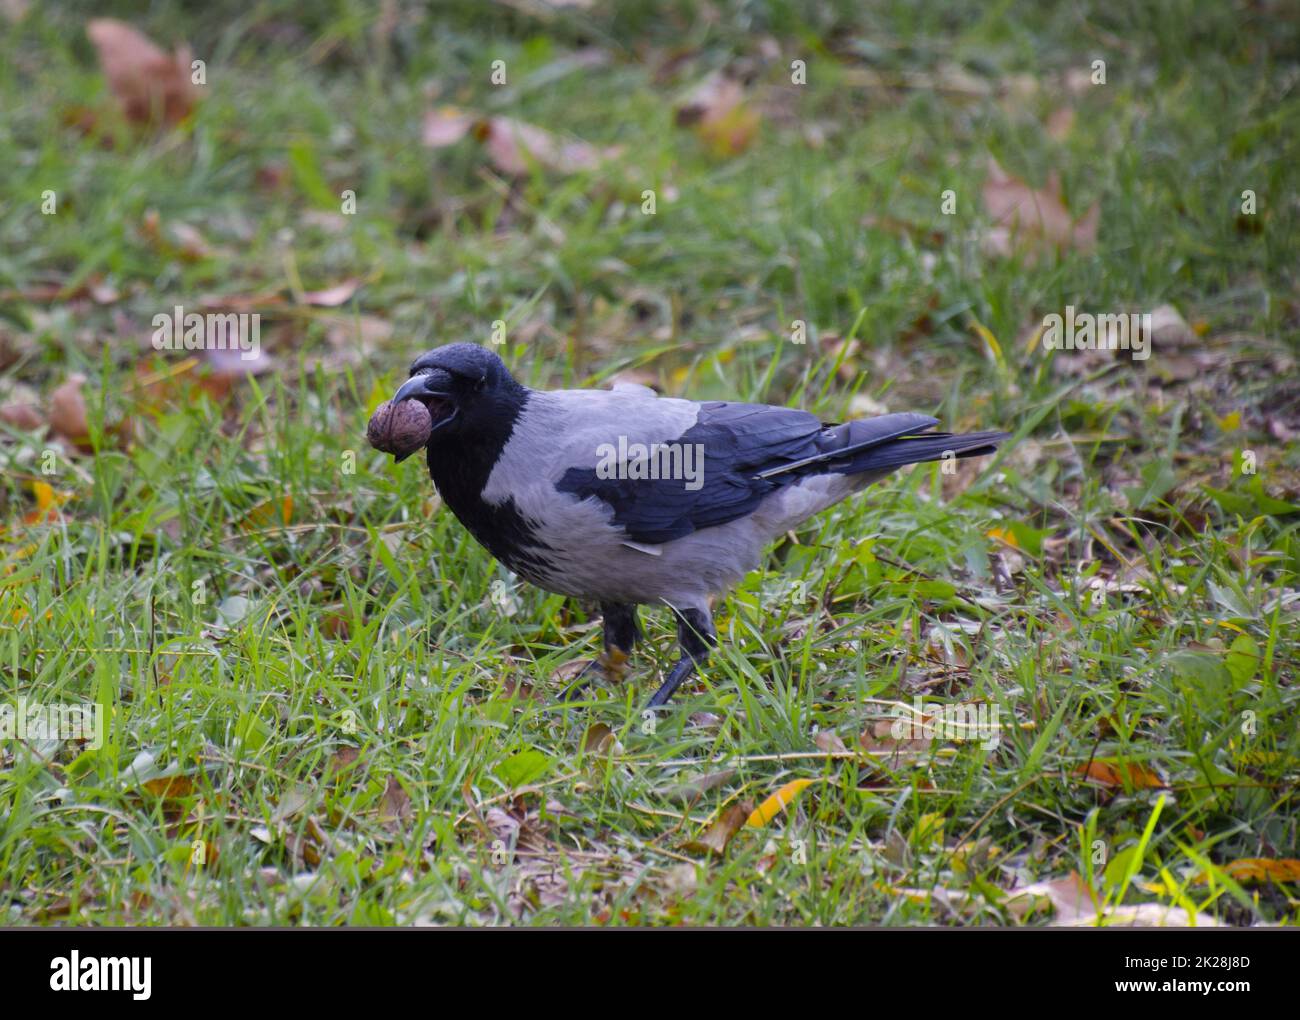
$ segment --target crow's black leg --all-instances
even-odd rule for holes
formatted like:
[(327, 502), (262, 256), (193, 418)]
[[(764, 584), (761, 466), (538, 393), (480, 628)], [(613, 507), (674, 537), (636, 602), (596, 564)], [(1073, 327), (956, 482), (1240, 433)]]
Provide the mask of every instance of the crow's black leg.
[(592, 671), (597, 669), (609, 676), (616, 676), (621, 673), (637, 641), (641, 636), (635, 605), (618, 603), (600, 603), (603, 620), (603, 635), (604, 651), (600, 657), (587, 663), (575, 678), (573, 683), (560, 697), (561, 702), (573, 700), (590, 684)]
[(678, 623), (678, 641), (683, 653), (664, 682), (650, 700), (649, 707), (656, 708), (666, 705), (678, 687), (699, 667), (707, 661), (710, 650), (717, 640), (711, 616), (707, 609), (687, 609), (679, 611), (674, 607), (673, 611)]

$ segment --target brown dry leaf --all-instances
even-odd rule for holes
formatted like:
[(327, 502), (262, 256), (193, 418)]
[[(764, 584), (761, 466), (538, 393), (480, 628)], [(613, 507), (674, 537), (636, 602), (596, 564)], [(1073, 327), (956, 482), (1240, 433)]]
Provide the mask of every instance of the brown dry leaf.
[(80, 448), (89, 449), (89, 432), (87, 408), (82, 389), (87, 377), (75, 372), (51, 393), (49, 403), (49, 422), (54, 432)]
[(737, 775), (737, 769), (729, 768), (723, 770), (675, 782), (662, 789), (662, 794), (667, 798), (693, 803), (706, 792), (728, 782)]
[(545, 695), (541, 694), (525, 681), (517, 680), (513, 677), (508, 677), (503, 682), (501, 692), (502, 700), (509, 700), (515, 698), (528, 701), (543, 701), (548, 700)]
[(264, 347), (259, 343), (255, 349), (246, 351), (235, 349), (220, 349), (212, 348), (202, 351), (203, 361), (208, 367), (214, 382), (211, 391), (219, 401), (230, 392), (230, 383), (248, 376), (262, 375), (273, 367), (273, 361), (265, 352)]
[(1125, 762), (1118, 759), (1095, 759), (1075, 767), (1073, 773), (1083, 776), (1090, 781), (1111, 789), (1132, 788), (1138, 789), (1149, 788), (1166, 788), (1169, 784), (1155, 772), (1133, 762)]
[(145, 781), (140, 785), (143, 791), (164, 804), (169, 805), (193, 795), (195, 791), (195, 786), (193, 781), (190, 777), (182, 775), (167, 777), (161, 777)]
[(1262, 883), (1271, 881), (1278, 883), (1300, 883), (1300, 859), (1284, 858), (1244, 858), (1230, 862), (1224, 866), (1224, 870), (1236, 881), (1246, 883)]
[(1224, 927), (1222, 923), (1209, 915), (1184, 908), (1156, 903), (1148, 903), (1132, 906), (1116, 906), (1100, 912), (1059, 919), (1050, 924), (1054, 927)]
[(356, 293), (361, 281), (354, 278), (322, 290), (304, 292), (302, 296), (304, 302), (309, 305), (320, 307), (337, 307), (346, 303)]
[(143, 125), (159, 121), (169, 126), (174, 125), (190, 114), (200, 92), (191, 79), (191, 52), (187, 46), (180, 47), (171, 55), (164, 52), (147, 37), (122, 21), (100, 17), (89, 22), (86, 31), (97, 50), (101, 67), (110, 87), (129, 121)]
[(752, 805), (749, 801), (735, 802), (724, 808), (703, 833), (685, 844), (684, 848), (692, 852), (712, 854), (719, 857), (725, 854), (726, 848), (733, 836), (741, 829), (752, 812)]
[(512, 118), (495, 116), (478, 122), (474, 128), (475, 135), (484, 143), (489, 159), (498, 171), (508, 176), (527, 176), (535, 164), (546, 170), (567, 174), (593, 169), (622, 153), (622, 147), (599, 148), (578, 140), (566, 140), (551, 132)]
[(181, 221), (171, 222), (164, 226), (157, 209), (148, 209), (141, 220), (140, 234), (164, 255), (178, 258), (186, 262), (198, 262), (213, 254), (213, 249), (204, 236), (197, 228)]
[(1047, 250), (1073, 249), (1088, 252), (1096, 249), (1101, 203), (1096, 203), (1076, 221), (1061, 201), (1059, 176), (1054, 171), (1050, 174), (1045, 189), (1038, 190), (1006, 173), (996, 161), (990, 160), (989, 174), (982, 191), (985, 208), (994, 224), (984, 239), (985, 248), (993, 255), (1008, 256), (1022, 250), (1030, 258)]
[(830, 730), (821, 730), (814, 736), (814, 741), (817, 748), (828, 753), (836, 753), (847, 752), (848, 749), (843, 740), (838, 734)]
[(412, 809), (411, 799), (402, 787), (395, 776), (390, 775), (387, 779), (386, 785), (379, 807), (379, 817), (381, 821), (390, 822), (403, 820), (410, 816)]
[(589, 726), (584, 736), (583, 745), (584, 751), (589, 754), (602, 755), (617, 754), (621, 752), (622, 748), (614, 732), (607, 724), (597, 722)]
[(761, 122), (761, 114), (746, 104), (742, 86), (738, 81), (720, 72), (715, 72), (700, 82), (676, 108), (674, 121), (680, 126), (690, 126), (713, 153), (721, 157), (734, 156), (748, 148), (755, 138)]
[(568, 684), (574, 681), (588, 668), (596, 668), (593, 660), (581, 659), (564, 663), (557, 667), (551, 674), (551, 679), (561, 684)]
[[(892, 767), (905, 763), (912, 762), (929, 755), (933, 742), (932, 738), (921, 736), (908, 736), (901, 739), (893, 735), (893, 729), (899, 719), (881, 719), (875, 721), (864, 730), (859, 739), (860, 746), (879, 760)], [(930, 717), (914, 717), (915, 724), (919, 726), (931, 721)]]
[(1093, 893), (1077, 871), (1063, 878), (1048, 880), (1012, 889), (1003, 904), (1014, 917), (1021, 918), (1037, 909), (1043, 909), (1049, 905), (1054, 909), (1056, 918), (1060, 922), (1066, 922), (1082, 916), (1094, 916)]
[(0, 406), (0, 422), (11, 427), (25, 431), (36, 431), (45, 426), (45, 421), (41, 416), (37, 407), (31, 404), (16, 403)]
[(253, 506), (238, 523), (240, 528), (245, 531), (254, 531), (290, 525), (292, 519), (294, 502), (291, 495), (286, 495), (278, 499), (273, 498), (265, 500)]
[(1170, 348), (1185, 347), (1199, 343), (1195, 330), (1186, 322), (1176, 307), (1168, 303), (1157, 307), (1151, 312), (1150, 341), (1153, 347), (1158, 347), (1163, 354)]
[(1064, 141), (1072, 132), (1075, 121), (1075, 114), (1073, 108), (1068, 106), (1059, 108), (1051, 113), (1048, 117), (1045, 126), (1047, 134), (1052, 138), (1058, 141)]
[(293, 859), (296, 869), (304, 866), (317, 867), (320, 863), (322, 858), (320, 846), (305, 836), (301, 836), (291, 831), (286, 831), (282, 834), (285, 847)]
[(472, 115), (452, 106), (444, 106), (426, 113), (423, 121), (422, 141), (425, 146), (436, 149), (447, 147), (458, 142), (466, 136), (474, 125), (476, 118)]
[(339, 748), (331, 757), (326, 766), (325, 774), (327, 779), (333, 779), (345, 773), (352, 771), (360, 757), (360, 748), (345, 745)]
[(537, 809), (528, 809), (526, 797), (521, 795), (510, 802), (507, 809), (497, 806), (490, 807), (485, 816), (485, 827), (489, 836), (500, 840), (507, 846), (514, 846), (516, 853), (521, 852), (534, 855), (546, 853), (552, 846), (547, 839)]
[(743, 101), (743, 89), (740, 82), (719, 71), (712, 73), (697, 84), (675, 108), (675, 123), (679, 126), (693, 126), (711, 117), (718, 117), (733, 109)]

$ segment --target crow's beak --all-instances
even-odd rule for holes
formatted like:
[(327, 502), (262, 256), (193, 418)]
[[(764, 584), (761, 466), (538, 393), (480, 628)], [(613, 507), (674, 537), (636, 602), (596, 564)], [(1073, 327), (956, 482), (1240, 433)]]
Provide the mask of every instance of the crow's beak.
[[(395, 405), (405, 400), (412, 399), (421, 401), (429, 411), (432, 418), (432, 432), (456, 419), (458, 412), (452, 392), (454, 380), (451, 374), (442, 369), (434, 368), (412, 376), (400, 386), (390, 401)], [(395, 456), (395, 461), (399, 463), (411, 454), (410, 453)]]
[(404, 383), (393, 396), (391, 402), (395, 404), (407, 399), (436, 400), (445, 400), (451, 397), (450, 387), (453, 379), (450, 374), (440, 369), (433, 369), (413, 376)]

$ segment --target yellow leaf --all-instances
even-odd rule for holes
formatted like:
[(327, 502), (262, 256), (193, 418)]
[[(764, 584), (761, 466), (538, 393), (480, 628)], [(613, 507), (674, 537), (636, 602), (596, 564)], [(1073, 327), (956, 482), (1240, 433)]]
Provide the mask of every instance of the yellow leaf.
[(745, 824), (749, 827), (758, 828), (767, 824), (787, 806), (807, 787), (818, 781), (810, 779), (797, 779), (786, 783), (761, 803), (748, 817)]
[(1097, 758), (1075, 767), (1072, 771), (1100, 785), (1110, 788), (1122, 788), (1127, 785), (1137, 789), (1148, 788), (1164, 788), (1169, 785), (1154, 771), (1136, 763), (1123, 761), (1114, 758), (1108, 759)]
[(1245, 858), (1232, 861), (1224, 866), (1224, 870), (1238, 882), (1264, 882), (1270, 880), (1280, 883), (1300, 883), (1300, 859), (1284, 858), (1271, 859), (1267, 858)]
[(1234, 411), (1216, 420), (1222, 431), (1227, 432), (1234, 431), (1240, 428), (1242, 419), (1240, 411)]
[(973, 328), (984, 342), (989, 352), (998, 365), (1004, 365), (1003, 353), (1000, 344), (990, 330), (977, 321), (973, 321)]
[(1009, 546), (1016, 549), (1020, 548), (1014, 532), (1009, 530), (995, 527), (986, 531), (986, 536), (1002, 542)]
[(36, 501), (38, 511), (45, 511), (56, 505), (54, 490), (48, 483), (40, 481), (33, 481), (31, 485)]

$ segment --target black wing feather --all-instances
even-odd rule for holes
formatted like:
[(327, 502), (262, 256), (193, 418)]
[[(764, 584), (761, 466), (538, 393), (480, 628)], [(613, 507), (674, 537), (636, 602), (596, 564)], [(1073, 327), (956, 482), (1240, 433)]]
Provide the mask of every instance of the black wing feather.
[(614, 520), (632, 541), (657, 544), (684, 537), (700, 529), (720, 525), (752, 513), (767, 495), (810, 474), (842, 470), (854, 464), (867, 449), (911, 432), (932, 428), (936, 420), (923, 415), (899, 414), (827, 427), (809, 413), (795, 409), (726, 402), (702, 402), (696, 423), (673, 442), (685, 446), (701, 445), (703, 449), (702, 488), (690, 490), (685, 479), (612, 479), (599, 477), (594, 468), (569, 468), (556, 487), (581, 498), (599, 498), (614, 510)]

